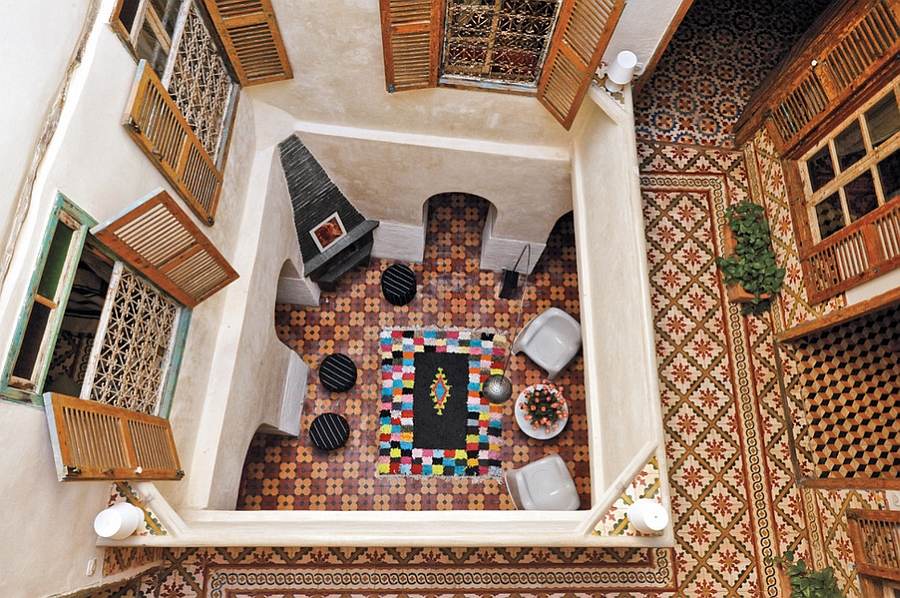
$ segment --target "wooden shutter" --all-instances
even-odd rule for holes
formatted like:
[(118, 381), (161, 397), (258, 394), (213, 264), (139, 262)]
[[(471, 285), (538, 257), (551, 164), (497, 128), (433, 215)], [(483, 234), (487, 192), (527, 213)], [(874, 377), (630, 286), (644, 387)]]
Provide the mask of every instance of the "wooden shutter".
[(205, 0), (205, 5), (227, 53), (241, 85), (250, 86), (276, 81), (291, 79), (293, 75), (286, 51), (270, 0)]
[(432, 87), (437, 87), (443, 27), (444, 0), (380, 0), (383, 49), (386, 84), (389, 92)]
[(96, 402), (54, 393), (44, 393), (46, 413), (53, 443), (59, 481), (86, 480), (179, 480), (184, 474), (178, 458), (170, 425), (168, 420)]
[(94, 227), (90, 230), (101, 242), (184, 305), (193, 307), (236, 279), (238, 275), (211, 242), (165, 190), (160, 190), (124, 213)]
[(820, 131), (839, 125), (850, 113), (900, 72), (896, 58), (900, 49), (900, 0), (846, 0), (832, 3), (757, 90), (747, 104), (734, 129), (736, 145), (743, 145), (764, 125), (768, 127), (779, 155), (796, 160), (821, 138)]
[(539, 83), (537, 97), (566, 129), (570, 128), (610, 39), (623, 8), (626, 0), (564, 0)]
[(186, 121), (156, 74), (145, 60), (141, 60), (138, 67), (124, 122), (127, 131), (189, 206), (205, 223), (212, 226), (222, 183), (222, 174)]

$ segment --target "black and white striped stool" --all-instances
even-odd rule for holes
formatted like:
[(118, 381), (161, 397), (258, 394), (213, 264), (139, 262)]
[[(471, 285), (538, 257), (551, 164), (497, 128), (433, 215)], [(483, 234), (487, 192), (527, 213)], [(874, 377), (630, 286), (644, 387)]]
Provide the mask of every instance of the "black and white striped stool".
[(382, 293), (387, 301), (396, 306), (402, 306), (407, 304), (412, 301), (416, 294), (417, 288), (417, 281), (414, 273), (408, 266), (401, 264), (395, 264), (390, 266), (382, 273), (381, 282)]
[(350, 428), (348, 422), (343, 416), (331, 412), (327, 412), (316, 417), (311, 424), (309, 430), (309, 437), (314, 446), (323, 450), (330, 451), (343, 446), (348, 441)]
[(319, 378), (323, 386), (328, 390), (332, 392), (345, 392), (354, 386), (357, 380), (357, 370), (355, 365), (351, 358), (345, 354), (335, 353), (324, 358), (319, 368)]

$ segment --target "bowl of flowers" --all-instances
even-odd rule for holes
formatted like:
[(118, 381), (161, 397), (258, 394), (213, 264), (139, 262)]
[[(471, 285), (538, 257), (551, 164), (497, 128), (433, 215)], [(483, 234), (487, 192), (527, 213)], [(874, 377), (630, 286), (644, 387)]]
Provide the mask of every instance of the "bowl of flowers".
[(551, 439), (563, 431), (568, 419), (568, 407), (560, 389), (551, 383), (547, 382), (530, 386), (521, 392), (516, 401), (515, 408), (515, 416), (517, 424), (526, 435), (536, 439)]

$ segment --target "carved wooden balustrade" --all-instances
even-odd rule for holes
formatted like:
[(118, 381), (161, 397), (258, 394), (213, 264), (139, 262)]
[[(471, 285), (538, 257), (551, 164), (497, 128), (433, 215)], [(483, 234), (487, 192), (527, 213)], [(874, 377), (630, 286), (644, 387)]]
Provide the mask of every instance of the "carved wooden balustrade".
[(879, 208), (813, 247), (805, 260), (805, 275), (809, 300), (813, 302), (820, 301), (877, 276), (900, 265), (900, 202), (894, 201)]

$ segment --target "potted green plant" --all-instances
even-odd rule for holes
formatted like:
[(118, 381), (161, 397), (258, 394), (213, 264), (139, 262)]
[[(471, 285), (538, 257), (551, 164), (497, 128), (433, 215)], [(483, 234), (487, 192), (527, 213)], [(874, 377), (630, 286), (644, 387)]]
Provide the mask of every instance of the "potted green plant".
[(783, 557), (776, 557), (772, 559), (780, 568), (784, 576), (788, 581), (788, 588), (784, 588), (784, 592), (790, 590), (789, 598), (840, 598), (844, 595), (838, 587), (833, 568), (829, 566), (819, 571), (810, 570), (803, 558), (796, 560), (793, 551), (786, 551)]
[(716, 264), (722, 273), (724, 282), (728, 288), (729, 299), (733, 302), (744, 304), (740, 313), (746, 315), (760, 315), (769, 309), (772, 295), (779, 291), (785, 275), (785, 270), (777, 266), (771, 244), (769, 223), (765, 220), (763, 207), (750, 201), (742, 201), (727, 208), (725, 212), (726, 223), (724, 257), (716, 257)]

